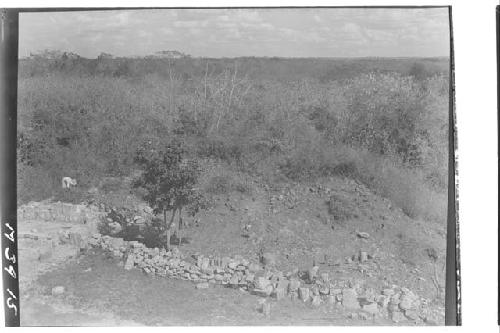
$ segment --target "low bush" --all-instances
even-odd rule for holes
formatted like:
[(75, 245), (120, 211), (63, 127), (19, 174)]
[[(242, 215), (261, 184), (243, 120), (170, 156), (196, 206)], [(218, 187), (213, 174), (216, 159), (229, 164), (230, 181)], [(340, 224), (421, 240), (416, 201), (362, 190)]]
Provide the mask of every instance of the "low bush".
[(220, 171), (215, 175), (210, 177), (208, 181), (204, 186), (205, 193), (214, 194), (227, 194), (233, 192), (238, 192), (243, 194), (247, 194), (252, 193), (252, 188), (250, 184), (244, 180), (244, 176), (235, 172), (233, 172), (226, 168), (225, 170)]
[(440, 186), (435, 186), (427, 179), (422, 169), (405, 167), (396, 159), (370, 152), (366, 149), (356, 149), (343, 146), (337, 146), (329, 148), (324, 145), (322, 149), (310, 149), (287, 158), (280, 166), (280, 171), (289, 178), (296, 180), (313, 177), (334, 176), (340, 176), (358, 180), (379, 194), (389, 199), (406, 214), (411, 217), (439, 221), (446, 221), (447, 203), (446, 180), (435, 176), (440, 182)]
[(215, 176), (210, 179), (210, 180), (206, 188), (206, 192), (212, 194), (225, 194), (231, 191), (231, 184), (228, 178), (223, 176)]
[(243, 152), (242, 147), (233, 143), (229, 142), (231, 140), (226, 140), (219, 138), (213, 139), (207, 139), (200, 142), (197, 151), (199, 156), (203, 158), (211, 158), (218, 159), (230, 163), (234, 161), (238, 161), (242, 158)]
[(364, 151), (358, 151), (352, 150), (347, 156), (351, 156), (352, 160), (349, 164), (354, 166), (350, 168), (350, 177), (358, 180), (374, 190), (381, 195), (389, 199), (406, 214), (411, 217), (438, 221), (442, 222), (446, 220), (447, 210), (447, 197), (446, 192), (440, 192), (435, 190), (425, 182), (422, 172), (416, 169), (409, 169), (401, 166), (395, 161)]
[(355, 207), (353, 207), (349, 200), (340, 195), (331, 195), (328, 201), (326, 202), (327, 206), (328, 212), (332, 217), (334, 223), (342, 225), (345, 221), (357, 216), (355, 212)]
[(61, 187), (61, 184), (53, 179), (48, 171), (42, 168), (37, 168), (26, 165), (22, 163), (18, 163), (17, 168), (17, 201), (19, 205), (32, 201), (40, 201), (52, 197), (57, 190)]

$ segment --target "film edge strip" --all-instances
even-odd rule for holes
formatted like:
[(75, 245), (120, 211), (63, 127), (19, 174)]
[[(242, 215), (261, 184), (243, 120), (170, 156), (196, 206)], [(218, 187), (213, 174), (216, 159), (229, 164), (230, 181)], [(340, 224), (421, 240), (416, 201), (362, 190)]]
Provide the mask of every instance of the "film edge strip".
[(454, 56), (454, 47), (452, 15), (452, 6), (449, 6), (450, 55), (449, 92), (449, 140), (448, 191), (447, 236), (446, 271), (445, 326), (461, 326), (461, 294), (459, 237), (458, 198), (458, 173), (457, 132), (455, 102), (455, 84), (454, 75), (455, 71)]
[(1, 65), (0, 72), (1, 76), (0, 91), (1, 114), (0, 145), (0, 208), (2, 256), (3, 301), (5, 316), (5, 326), (20, 326), (20, 309), (18, 263), (17, 222), (16, 167), (16, 155), (17, 105), (17, 78), (18, 36), (18, 9), (1, 9), (0, 61)]

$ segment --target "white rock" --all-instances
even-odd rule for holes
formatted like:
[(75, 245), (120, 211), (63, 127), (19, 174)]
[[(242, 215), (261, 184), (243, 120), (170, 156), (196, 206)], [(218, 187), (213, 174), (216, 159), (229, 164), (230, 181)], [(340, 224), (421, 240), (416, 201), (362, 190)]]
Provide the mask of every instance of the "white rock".
[(290, 292), (295, 292), (300, 288), (301, 282), (297, 279), (293, 278), (289, 280), (291, 281), (290, 282), (288, 287), (289, 291)]
[(384, 289), (382, 293), (383, 293), (383, 295), (387, 296), (391, 296), (395, 294), (395, 291), (392, 289), (387, 288), (385, 289)]
[(312, 303), (313, 306), (316, 307), (320, 306), (321, 304), (321, 297), (317, 295), (315, 296), (313, 296)]
[(265, 289), (271, 283), (270, 280), (269, 280), (264, 277), (257, 277), (255, 281), (255, 284), (256, 288), (261, 289)]
[(318, 270), (319, 272), (319, 267), (317, 266), (313, 266), (308, 272), (308, 277), (311, 282), (315, 280), (317, 276)]
[(367, 312), (374, 315), (378, 314), (379, 312), (378, 308), (377, 303), (372, 303), (364, 305), (362, 309)]
[(51, 289), (53, 290), (51, 292), (53, 296), (61, 295), (65, 292), (65, 288), (62, 286), (57, 286)]
[(366, 239), (370, 237), (370, 235), (368, 233), (364, 232), (359, 232), (358, 230), (357, 235), (360, 238)]
[(134, 256), (129, 254), (126, 261), (124, 268), (127, 270), (129, 270), (133, 268), (134, 266), (135, 257)]
[(263, 254), (261, 259), (263, 264), (266, 266), (275, 266), (277, 263), (277, 255), (273, 253), (267, 252)]
[(309, 300), (310, 296), (310, 292), (309, 288), (305, 287), (298, 289), (299, 294), (299, 298), (303, 301), (305, 302)]
[(286, 292), (284, 288), (276, 288), (275, 290), (275, 294), (276, 298), (279, 302), (281, 300), (285, 297), (286, 293)]
[(356, 289), (349, 289), (347, 288), (342, 290), (342, 305), (347, 309), (359, 309), (360, 307), (359, 303), (357, 299), (357, 294), (355, 290)]

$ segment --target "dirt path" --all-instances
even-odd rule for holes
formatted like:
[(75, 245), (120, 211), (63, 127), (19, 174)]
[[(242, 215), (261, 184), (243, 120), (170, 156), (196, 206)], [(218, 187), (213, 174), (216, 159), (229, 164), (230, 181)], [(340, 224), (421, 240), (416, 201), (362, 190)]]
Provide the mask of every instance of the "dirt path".
[(96, 326), (100, 327), (105, 326), (142, 326), (143, 324), (132, 321), (119, 318), (110, 313), (99, 313), (86, 310), (76, 309), (51, 297), (35, 297), (27, 300), (23, 305), (21, 315), (21, 326)]

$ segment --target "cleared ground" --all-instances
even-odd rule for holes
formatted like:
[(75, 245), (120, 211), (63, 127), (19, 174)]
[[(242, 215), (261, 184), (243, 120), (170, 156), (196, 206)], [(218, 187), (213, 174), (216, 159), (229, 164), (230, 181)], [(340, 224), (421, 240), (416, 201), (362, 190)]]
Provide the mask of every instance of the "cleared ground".
[[(354, 181), (340, 178), (325, 179), (321, 184), (293, 185), (274, 192), (255, 182), (250, 193), (233, 192), (214, 196), (216, 205), (199, 216), (199, 223), (193, 223), (182, 233), (186, 240), (179, 249), (188, 256), (195, 253), (226, 255), (239, 254), (256, 261), (260, 250), (277, 253), (279, 267), (284, 271), (294, 268), (307, 269), (315, 262), (334, 279), (349, 280), (370, 286), (377, 290), (392, 284), (406, 287), (429, 300), (430, 306), (437, 314), (436, 324), (441, 324), (444, 302), (437, 289), (444, 287), (445, 226), (433, 222), (412, 220), (384, 199)], [(25, 239), (21, 244), (21, 280), (31, 279), (30, 287), (25, 289), (22, 298), (22, 325), (98, 325), (304, 325), (386, 325), (394, 323), (385, 319), (366, 320), (349, 318), (349, 312), (329, 304), (316, 308), (298, 301), (285, 300), (278, 303), (273, 300), (270, 318), (257, 311), (258, 297), (234, 289), (215, 287), (205, 290), (196, 290), (191, 282), (150, 277), (135, 269), (127, 272), (116, 260), (102, 253), (89, 252), (79, 258), (71, 248), (59, 247), (51, 259), (39, 261), (34, 254), (41, 240)], [(22, 227), (27, 234), (29, 230), (43, 230), (50, 236), (49, 224), (53, 234), (66, 226), (37, 221), (26, 221)], [(127, 206), (141, 203), (123, 189), (107, 194), (109, 200), (128, 197)], [(360, 251), (365, 251), (375, 259), (362, 263), (358, 261), (349, 262), (346, 258), (358, 255)], [(65, 294), (52, 297), (51, 290), (56, 286), (65, 286)], [(359, 238), (358, 232), (369, 233), (369, 238)], [(244, 231), (244, 224), (251, 224), (249, 233)]]

